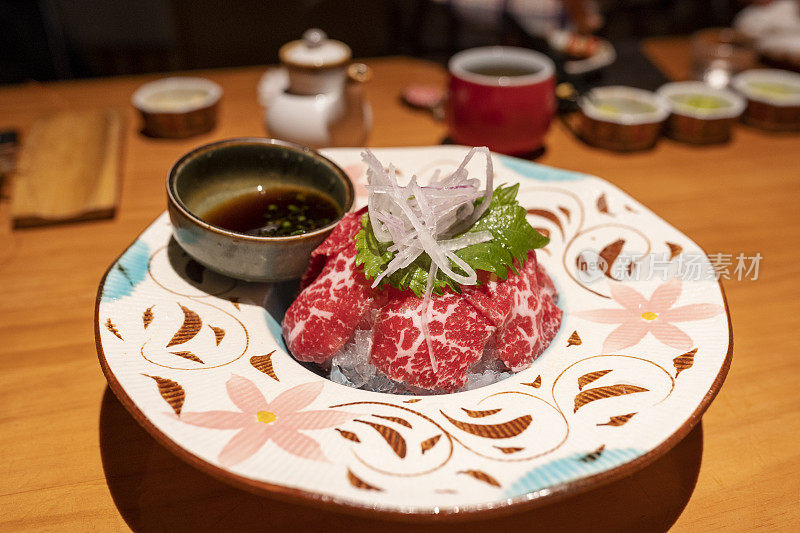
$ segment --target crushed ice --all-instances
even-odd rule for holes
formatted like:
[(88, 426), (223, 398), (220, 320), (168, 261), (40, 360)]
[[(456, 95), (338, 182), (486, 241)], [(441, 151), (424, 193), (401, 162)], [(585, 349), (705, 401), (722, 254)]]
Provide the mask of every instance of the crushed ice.
[[(369, 391), (393, 394), (416, 395), (428, 395), (441, 393), (407, 385), (390, 379), (377, 369), (369, 360), (372, 345), (371, 330), (356, 329), (354, 335), (330, 361), (330, 380), (340, 384)], [(468, 391), (487, 386), (510, 377), (513, 373), (498, 359), (492, 345), (487, 345), (481, 358), (470, 366), (466, 373), (467, 379), (465, 385), (456, 392)]]

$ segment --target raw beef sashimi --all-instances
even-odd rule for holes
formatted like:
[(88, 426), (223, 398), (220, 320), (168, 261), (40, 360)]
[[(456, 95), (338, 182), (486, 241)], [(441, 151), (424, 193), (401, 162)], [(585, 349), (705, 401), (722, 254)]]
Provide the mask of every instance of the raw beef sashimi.
[[(498, 188), (494, 202), (490, 192), (477, 190), (477, 180), (468, 180), (463, 169), (473, 150), (459, 169), (450, 176), (421, 188), (414, 177), (406, 189), (397, 184), (393, 169), (385, 170), (370, 153), (364, 159), (372, 167), (371, 194), (394, 195), (389, 200), (371, 201), (369, 209), (345, 215), (333, 232), (312, 254), (310, 264), (300, 283), (302, 291), (287, 311), (282, 326), (285, 342), (296, 360), (323, 364), (333, 379), (368, 387), (373, 377), (391, 381), (407, 391), (453, 392), (465, 386), (471, 372), (479, 373), (494, 369), (517, 372), (526, 368), (547, 348), (560, 326), (562, 312), (556, 305), (557, 295), (552, 281), (537, 261), (534, 248), (547, 242), (528, 225), (515, 200), (516, 190)], [(487, 262), (494, 271), (474, 269), (454, 254), (457, 249), (493, 241), (497, 235), (488, 230), (470, 231), (454, 213), (459, 212), (473, 223), (485, 217), (511, 216), (497, 225), (517, 223), (516, 234), (529, 235), (524, 262), (506, 263), (507, 279), (501, 279), (496, 273), (496, 262)], [(427, 288), (392, 286), (399, 282), (387, 274), (417, 267), (414, 260), (425, 252), (430, 256), (427, 279), (434, 279), (443, 260), (441, 272), (458, 281), (435, 292), (428, 281)], [(388, 261), (381, 276), (366, 276), (356, 238), (360, 231), (371, 231), (376, 224), (384, 224), (373, 238), (386, 244), (374, 262)], [(491, 184), (491, 164), (487, 150), (487, 189)], [(359, 379), (342, 378), (358, 367)]]

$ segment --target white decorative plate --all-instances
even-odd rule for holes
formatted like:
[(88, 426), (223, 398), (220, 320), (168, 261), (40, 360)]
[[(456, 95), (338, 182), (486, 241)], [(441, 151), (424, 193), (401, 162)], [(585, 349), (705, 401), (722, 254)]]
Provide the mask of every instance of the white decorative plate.
[[(109, 269), (98, 290), (96, 336), (100, 362), (113, 391), (141, 425), (175, 454), (210, 474), (253, 491), (349, 509), (420, 515), (464, 514), (541, 502), (628, 474), (668, 450), (693, 427), (720, 388), (730, 363), (732, 344), (725, 299), (707, 257), (696, 244), (626, 194), (602, 179), (499, 155), (495, 157), (496, 183), (520, 182), (519, 202), (529, 210), (529, 221), (552, 237), (549, 245), (536, 253), (560, 290), (559, 306), (565, 311), (562, 326), (552, 344), (530, 368), (494, 385), (456, 394), (422, 397), (399, 396), (362, 391), (332, 383), (299, 365), (286, 352), (280, 334), (281, 313), (291, 301), (295, 284), (248, 284), (219, 276), (189, 259), (172, 240), (166, 213), (153, 223)], [(427, 177), (437, 168), (455, 168), (467, 151), (462, 147), (374, 149), (383, 163), (394, 163), (407, 177), (414, 173)], [(363, 171), (358, 149), (331, 149), (323, 152), (349, 172), (364, 204)], [(479, 176), (483, 165), (476, 160), (467, 168)]]

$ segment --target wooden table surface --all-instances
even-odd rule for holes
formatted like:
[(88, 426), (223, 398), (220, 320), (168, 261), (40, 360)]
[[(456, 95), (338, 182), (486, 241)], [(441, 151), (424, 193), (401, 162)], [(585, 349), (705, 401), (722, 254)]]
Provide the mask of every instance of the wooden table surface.
[[(165, 207), (164, 178), (172, 162), (193, 147), (218, 139), (264, 134), (255, 88), (263, 67), (203, 72), (225, 89), (218, 126), (213, 133), (187, 140), (154, 140), (138, 134), (139, 120), (128, 103), (131, 94), (146, 78), (123, 78), (0, 88), (0, 128), (17, 127), (24, 134), (36, 118), (58, 110), (120, 105), (127, 113), (120, 209), (113, 220), (0, 233), (0, 530), (160, 530), (342, 528), (358, 531), (406, 529), (406, 525), (364, 520), (253, 496), (201, 474), (164, 450), (135, 423), (107, 388), (94, 351), (93, 312), (96, 289), (105, 269)], [(708, 252), (763, 254), (758, 280), (725, 281), (735, 335), (734, 363), (723, 389), (697, 428), (671, 451), (636, 474), (562, 502), (487, 523), (475, 521), (458, 526), (469, 532), (498, 526), (508, 530), (641, 530), (770, 529), (800, 528), (800, 390), (798, 317), (800, 313), (800, 135), (773, 135), (739, 126), (731, 144), (699, 148), (662, 140), (652, 152), (621, 155), (590, 148), (576, 141), (560, 123), (554, 123), (539, 162), (600, 175), (621, 187), (699, 243)], [(376, 71), (367, 91), (376, 115), (370, 146), (438, 145), (446, 135), (445, 128), (426, 114), (401, 107), (398, 93), (408, 83), (445, 83), (445, 71), (435, 65), (402, 57), (369, 61)], [(670, 76), (685, 77), (689, 69), (685, 40), (650, 41), (645, 48)]]

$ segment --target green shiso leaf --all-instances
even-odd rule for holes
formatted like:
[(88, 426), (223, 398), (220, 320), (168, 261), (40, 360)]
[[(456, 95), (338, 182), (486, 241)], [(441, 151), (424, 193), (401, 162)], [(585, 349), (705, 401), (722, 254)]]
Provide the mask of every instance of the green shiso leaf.
[[(459, 249), (454, 253), (475, 269), (493, 273), (502, 279), (507, 279), (509, 268), (515, 273), (514, 261), (524, 264), (529, 250), (541, 248), (550, 240), (536, 231), (526, 220), (526, 211), (517, 201), (518, 184), (511, 186), (501, 186), (495, 189), (489, 208), (483, 215), (467, 232), (490, 231), (493, 237), (491, 241), (475, 244)], [(395, 253), (387, 251), (391, 243), (381, 243), (375, 237), (369, 216), (366, 212), (362, 218), (362, 228), (356, 236), (357, 264), (364, 266), (364, 274), (369, 280), (377, 277), (394, 257)], [(381, 286), (388, 284), (400, 290), (411, 290), (419, 297), (423, 296), (426, 288), (431, 260), (424, 252), (409, 266), (385, 277)], [(456, 292), (461, 293), (460, 285), (439, 270), (434, 283), (434, 294), (440, 294), (447, 286)], [(463, 273), (456, 265), (450, 264), (454, 271)]]

